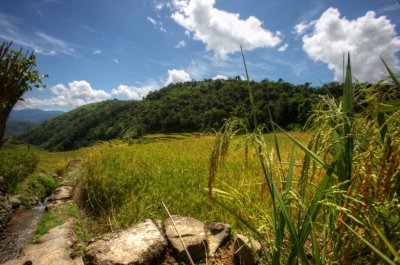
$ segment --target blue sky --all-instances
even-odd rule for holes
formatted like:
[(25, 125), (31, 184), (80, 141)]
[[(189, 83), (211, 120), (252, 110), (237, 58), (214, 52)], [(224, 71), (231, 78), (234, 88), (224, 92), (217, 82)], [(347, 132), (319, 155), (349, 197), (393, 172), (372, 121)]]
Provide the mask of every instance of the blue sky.
[(269, 1), (259, 0), (92, 0), (0, 0), (0, 40), (13, 40), (16, 48), (22, 47), (36, 50), (39, 71), (50, 76), (44, 80), (47, 88), (26, 93), (24, 102), (19, 103), (16, 108), (33, 108), (70, 110), (84, 104), (109, 99), (141, 99), (150, 91), (159, 89), (167, 84), (181, 81), (244, 76), (239, 48), (243, 44), (251, 79), (258, 80), (266, 79), (273, 80), (280, 78), (296, 84), (310, 82), (315, 85), (341, 79), (342, 73), (342, 54), (349, 51), (352, 56), (354, 77), (362, 81), (373, 81), (379, 79), (385, 71), (378, 56), (383, 57), (395, 72), (399, 72), (400, 30), (400, 2), (396, 0), (327, 0), (323, 1), (289, 0)]

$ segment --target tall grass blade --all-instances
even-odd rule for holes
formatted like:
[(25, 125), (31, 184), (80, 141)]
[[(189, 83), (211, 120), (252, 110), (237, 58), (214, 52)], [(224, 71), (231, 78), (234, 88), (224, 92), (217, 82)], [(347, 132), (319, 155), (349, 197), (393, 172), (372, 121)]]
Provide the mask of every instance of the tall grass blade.
[[(280, 212), (279, 224), (278, 229), (276, 232), (276, 241), (275, 245), (276, 251), (273, 256), (272, 263), (273, 264), (280, 265), (281, 247), (283, 243), (284, 234), (286, 223), (285, 218), (282, 212)], [(295, 159), (294, 152), (294, 148), (293, 146), (291, 153), (291, 159), (289, 163), (288, 173), (287, 178), (284, 184), (284, 188), (283, 199), (286, 199), (286, 197), (290, 190), (291, 190), (293, 174), (294, 164)], [(279, 148), (278, 144), (276, 148)], [(275, 138), (276, 140), (276, 136), (275, 134)]]
[(254, 94), (253, 85), (252, 87), (249, 83), (250, 81), (249, 77), (246, 63), (245, 58), (243, 51), (242, 46), (240, 46), (242, 58), (245, 70), (248, 87), (250, 101), (251, 105), (251, 109), (253, 121), (253, 129), (254, 131), (257, 127), (258, 126), (257, 117), (254, 99)]
[(350, 58), (350, 54), (348, 54), (348, 64), (347, 64), (343, 95), (343, 111), (345, 115), (346, 120), (344, 122), (344, 128), (343, 128), (345, 140), (345, 150), (343, 151), (343, 155), (345, 167), (345, 172), (342, 172), (346, 175), (339, 175), (339, 180), (342, 181), (351, 180), (352, 169), (353, 151), (354, 147), (353, 136), (352, 131), (354, 118), (353, 107), (353, 91), (352, 78)]
[[(251, 231), (255, 234), (260, 238), (262, 238), (262, 234), (248, 221), (238, 214), (225, 204), (214, 197), (212, 197), (212, 200), (221, 207), (234, 216), (244, 225)], [(214, 189), (214, 192), (218, 192), (218, 190)]]
[(389, 75), (393, 81), (397, 86), (400, 86), (400, 82), (398, 80), (395, 75), (388, 66), (382, 57), (381, 58), (381, 59), (385, 67), (389, 74)]
[(312, 220), (310, 219), (311, 230), (312, 246), (313, 256), (315, 259), (315, 264), (317, 265), (321, 265), (321, 257), (319, 248), (316, 233), (315, 228)]
[[(312, 200), (302, 224), (299, 235), (299, 240), (302, 246), (303, 246), (307, 239), (310, 233), (311, 227), (310, 220), (314, 222), (321, 207), (320, 202), (330, 184), (334, 169), (334, 162), (330, 167), (326, 174), (319, 185), (317, 190)], [(294, 264), (295, 259), (294, 248), (292, 248), (291, 253), (289, 257), (289, 264)]]
[(336, 130), (332, 132), (332, 138), (334, 146), (334, 154), (336, 158), (337, 172), (338, 176), (342, 176), (342, 180), (346, 174), (346, 170), (345, 157), (343, 154), (343, 148), (340, 141), (340, 136)]
[(346, 223), (342, 222), (353, 234), (361, 240), (370, 248), (378, 255), (387, 263), (391, 265), (395, 265), (396, 263), (394, 262), (377, 248), (371, 244), (371, 243), (366, 240), (361, 236), (354, 230), (348, 225)]
[(385, 117), (383, 112), (378, 112), (377, 115), (377, 119), (379, 127), (379, 131), (381, 138), (383, 144), (385, 139), (385, 138), (388, 128), (387, 126)]
[(395, 257), (395, 261), (400, 262), (400, 257), (399, 253), (395, 250), (395, 248), (389, 241), (382, 232), (376, 225), (373, 225), (375, 230), (381, 239), (385, 244), (389, 250), (393, 255)]
[(290, 139), (307, 155), (319, 165), (327, 171), (330, 169), (330, 166), (323, 161), (319, 156), (305, 146), (298, 140), (292, 136), (280, 127), (275, 123), (273, 122), (276, 127), (286, 135)]
[(275, 195), (280, 207), (281, 212), (288, 226), (289, 232), (294, 245), (293, 247), (295, 251), (296, 255), (294, 256), (299, 256), (303, 262), (305, 264), (309, 264), (308, 260), (303, 248), (304, 242), (303, 245), (299, 239), (301, 239), (300, 238), (295, 228), (287, 211), (286, 207), (282, 198), (279, 192), (274, 183), (272, 183)]

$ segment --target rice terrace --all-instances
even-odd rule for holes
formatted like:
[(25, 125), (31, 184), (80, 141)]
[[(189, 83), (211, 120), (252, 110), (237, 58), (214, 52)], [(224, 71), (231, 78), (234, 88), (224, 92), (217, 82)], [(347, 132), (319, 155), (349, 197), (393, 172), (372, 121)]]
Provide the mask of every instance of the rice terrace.
[(61, 264), (121, 265), (152, 264), (176, 265), (187, 264), (400, 264), (400, 35), (400, 2), (396, 0), (369, 1), (268, 1), (210, 0), (98, 1), (22, 0), (4, 2), (0, 7), (0, 264), (14, 265)]

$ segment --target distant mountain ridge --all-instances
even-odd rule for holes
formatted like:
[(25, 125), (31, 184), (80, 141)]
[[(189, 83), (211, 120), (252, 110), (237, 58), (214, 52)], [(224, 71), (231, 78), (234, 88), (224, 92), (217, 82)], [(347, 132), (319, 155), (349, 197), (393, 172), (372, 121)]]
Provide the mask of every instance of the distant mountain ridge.
[(46, 111), (48, 110), (34, 109), (24, 109), (22, 110), (14, 110), (10, 113), (9, 118), (9, 120), (21, 122), (30, 122), (36, 124), (40, 124), (50, 119), (58, 116), (64, 113), (63, 111), (52, 110)]
[(340, 91), (338, 83), (327, 84), (324, 89), (310, 87), (309, 83), (298, 85), (293, 85), (282, 80), (274, 81), (265, 80), (258, 82), (253, 81), (249, 82), (236, 78), (225, 80), (208, 80), (171, 84), (157, 91), (151, 92), (141, 101), (127, 101), (111, 100), (85, 105), (45, 122), (28, 133), (23, 135), (19, 139), (52, 151), (61, 151), (77, 149), (81, 147), (89, 146), (99, 141), (105, 141), (113, 139), (130, 139), (153, 133), (170, 133), (193, 132), (219, 130), (225, 121), (232, 117), (238, 117), (248, 121), (252, 120), (250, 114), (251, 109), (248, 93), (249, 86), (253, 87), (259, 124), (269, 124), (270, 118), (280, 126), (290, 130), (302, 127), (309, 115), (312, 108), (319, 100), (319, 96), (328, 93), (335, 94)]
[(63, 111), (49, 111), (38, 109), (24, 109), (22, 110), (13, 110), (10, 114), (6, 126), (6, 132), (5, 132), (7, 136), (15, 137), (28, 132), (46, 121), (56, 117), (64, 113)]

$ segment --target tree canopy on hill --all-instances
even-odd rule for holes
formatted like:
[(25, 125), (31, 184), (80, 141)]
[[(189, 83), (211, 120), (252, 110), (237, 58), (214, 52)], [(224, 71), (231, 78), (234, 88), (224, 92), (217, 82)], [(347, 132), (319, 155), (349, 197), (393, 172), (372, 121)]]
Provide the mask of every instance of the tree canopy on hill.
[[(193, 81), (182, 83), (172, 84), (160, 90), (152, 92), (142, 101), (124, 101), (112, 100), (86, 105), (48, 121), (20, 138), (30, 144), (37, 145), (49, 150), (69, 150), (87, 146), (101, 140), (137, 138), (144, 134), (157, 133), (208, 131), (220, 128), (226, 119), (233, 117), (249, 119), (250, 111), (250, 104), (247, 87), (247, 81), (243, 81), (238, 78), (226, 80), (215, 80)], [(260, 122), (267, 123), (271, 117), (278, 124), (287, 129), (297, 128), (303, 126), (313, 106), (319, 99), (320, 94), (330, 93), (336, 95), (341, 95), (341, 89), (339, 83), (329, 83), (325, 89), (311, 87), (309, 83), (301, 85), (293, 85), (282, 80), (274, 81), (264, 80), (260, 82), (253, 81), (248, 84), (254, 87), (258, 115)]]

